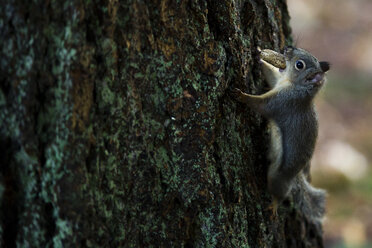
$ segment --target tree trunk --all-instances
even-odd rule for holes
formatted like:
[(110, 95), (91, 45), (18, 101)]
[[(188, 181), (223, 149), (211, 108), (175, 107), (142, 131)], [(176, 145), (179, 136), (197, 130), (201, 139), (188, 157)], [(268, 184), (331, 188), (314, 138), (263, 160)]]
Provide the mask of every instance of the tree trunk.
[(256, 46), (278, 50), (291, 43), (288, 11), (284, 0), (203, 1), (162, 0), (152, 1), (37, 1), (7, 0), (0, 5), (0, 33), (1, 37), (0, 58), (0, 111), (1, 135), (0, 202), (1, 206), (0, 247), (322, 247), (321, 225), (301, 214), (291, 200), (283, 203), (276, 218), (268, 208), (272, 198), (266, 191), (267, 153), (268, 142), (267, 121), (230, 97), (227, 90), (231, 87), (238, 87), (254, 94), (265, 92), (265, 85), (257, 59)]

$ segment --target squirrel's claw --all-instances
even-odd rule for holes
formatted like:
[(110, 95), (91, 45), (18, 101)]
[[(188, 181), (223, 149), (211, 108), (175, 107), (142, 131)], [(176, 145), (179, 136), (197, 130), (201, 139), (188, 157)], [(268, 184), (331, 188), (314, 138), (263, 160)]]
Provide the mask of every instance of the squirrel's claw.
[(241, 90), (237, 88), (234, 88), (230, 90), (230, 94), (233, 95), (231, 96), (240, 102), (242, 102), (242, 99), (241, 99), (244, 94)]
[(278, 216), (278, 212), (277, 212), (279, 205), (279, 203), (275, 198), (266, 210), (270, 210), (272, 212), (270, 216), (270, 219), (274, 219)]

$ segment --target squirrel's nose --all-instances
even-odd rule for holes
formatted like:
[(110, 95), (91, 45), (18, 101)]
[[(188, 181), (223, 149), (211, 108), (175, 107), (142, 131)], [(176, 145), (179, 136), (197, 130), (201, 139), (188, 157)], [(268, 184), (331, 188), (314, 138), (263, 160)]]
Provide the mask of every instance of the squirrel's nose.
[(320, 61), (322, 62), (319, 62), (321, 69), (323, 72), (327, 72), (330, 68), (330, 63), (325, 61)]

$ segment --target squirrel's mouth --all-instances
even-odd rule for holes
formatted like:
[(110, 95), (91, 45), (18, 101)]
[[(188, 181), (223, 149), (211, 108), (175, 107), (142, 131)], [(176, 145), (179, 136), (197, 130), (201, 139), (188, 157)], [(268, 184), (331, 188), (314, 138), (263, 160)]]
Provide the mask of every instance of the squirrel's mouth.
[(322, 72), (317, 72), (315, 73), (314, 73), (310, 75), (306, 78), (306, 82), (314, 84), (318, 86), (322, 85), (324, 81), (324, 73)]

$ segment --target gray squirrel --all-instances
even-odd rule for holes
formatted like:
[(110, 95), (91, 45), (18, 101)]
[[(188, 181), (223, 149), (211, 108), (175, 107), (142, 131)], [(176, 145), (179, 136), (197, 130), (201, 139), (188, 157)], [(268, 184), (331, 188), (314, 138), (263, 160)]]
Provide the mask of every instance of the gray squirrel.
[(314, 149), (318, 132), (318, 124), (313, 102), (315, 96), (325, 81), (325, 74), (330, 68), (330, 64), (326, 62), (320, 62), (308, 52), (302, 49), (287, 46), (283, 54), (267, 49), (260, 51), (260, 60), (265, 78), (272, 90), (260, 95), (247, 94), (236, 88), (232, 91), (233, 95), (238, 101), (246, 104), (269, 120), (269, 127), (271, 135), (271, 144), (269, 157), (270, 163), (267, 176), (268, 190), (273, 197), (272, 209), (276, 215), (278, 205), (292, 192), (295, 203), (305, 216), (321, 219), (324, 213), (325, 192), (311, 186), (304, 172), (309, 170), (310, 162)]

